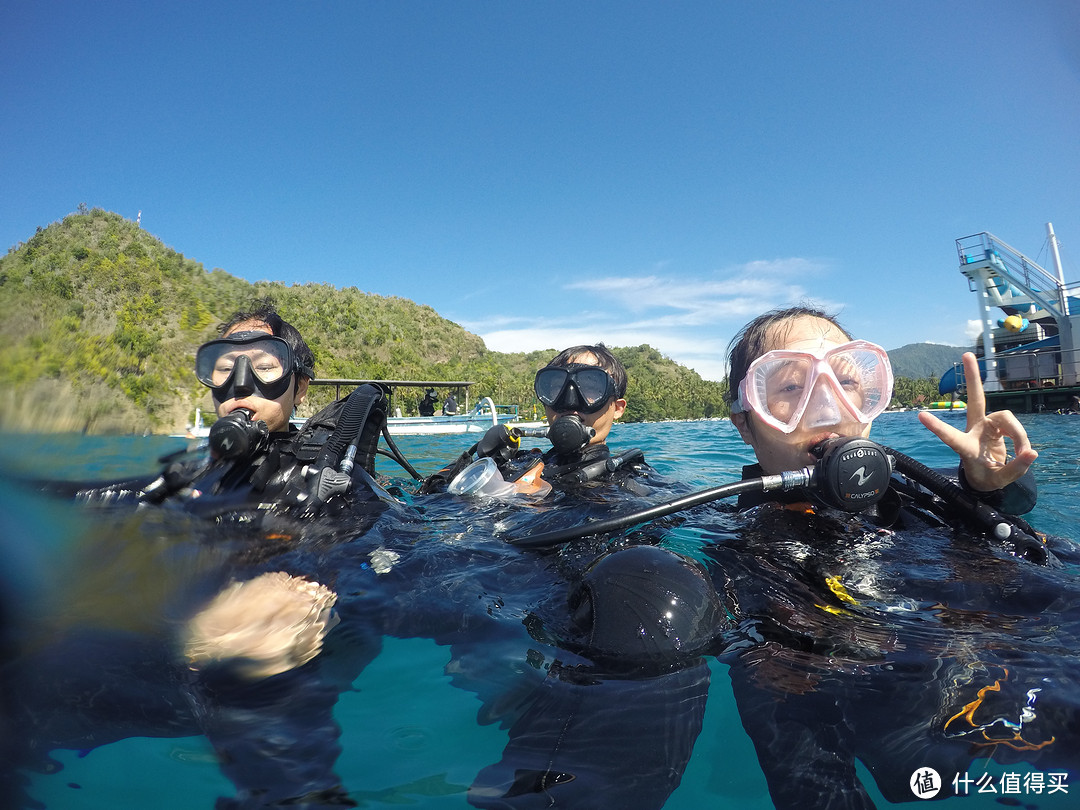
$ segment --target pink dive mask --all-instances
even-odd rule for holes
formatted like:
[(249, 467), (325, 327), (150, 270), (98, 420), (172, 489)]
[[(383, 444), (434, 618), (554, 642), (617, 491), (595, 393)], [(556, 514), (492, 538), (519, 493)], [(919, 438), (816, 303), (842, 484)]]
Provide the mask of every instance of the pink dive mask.
[(892, 396), (893, 374), (887, 353), (881, 346), (865, 341), (853, 341), (827, 350), (801, 351), (781, 349), (768, 352), (751, 363), (739, 387), (739, 397), (732, 407), (732, 413), (752, 411), (767, 424), (785, 433), (792, 433), (801, 423), (806, 430), (835, 425), (851, 419), (867, 425), (888, 406)]

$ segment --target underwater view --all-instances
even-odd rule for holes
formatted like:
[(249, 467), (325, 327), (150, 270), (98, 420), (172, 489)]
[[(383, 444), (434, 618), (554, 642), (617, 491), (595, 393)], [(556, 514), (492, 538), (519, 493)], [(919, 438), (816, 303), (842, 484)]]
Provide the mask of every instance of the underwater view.
[[(22, 729), (10, 748), (25, 756), (13, 789), (16, 806), (70, 810), (151, 806), (163, 810), (233, 806), (234, 779), (340, 781), (340, 792), (309, 795), (309, 806), (458, 808), (477, 807), (877, 807), (929, 798), (964, 807), (1074, 808), (1080, 790), (1080, 541), (1075, 504), (1080, 472), (1080, 416), (1019, 415), (1035, 447), (1039, 503), (1024, 519), (1048, 536), (1049, 560), (1037, 563), (969, 527), (930, 525), (914, 537), (823, 512), (812, 522), (790, 510), (738, 510), (733, 499), (702, 503), (617, 531), (536, 550), (508, 541), (635, 511), (634, 503), (583, 503), (572, 511), (539, 498), (484, 499), (446, 493), (420, 494), (400, 466), (380, 455), (376, 477), (395, 502), (376, 500), (363, 513), (332, 513), (310, 523), (209, 521), (177, 510), (85, 505), (40, 491), (39, 482), (118, 480), (156, 472), (161, 457), (186, 447), (175, 438), (8, 435), (0, 445), (0, 538), (9, 631), (36, 669), (13, 693)], [(609, 559), (658, 547), (676, 552), (707, 574), (722, 607), (709, 640), (676, 666), (643, 659), (627, 669), (565, 642), (576, 605), (566, 582), (615, 547)], [(257, 697), (210, 678), (197, 684), (174, 660), (177, 634), (191, 633), (188, 617), (225, 589), (236, 571), (267, 572), (296, 571), (334, 591), (319, 616), (323, 644), (273, 674)], [(668, 484), (662, 501), (737, 481), (754, 455), (726, 420), (616, 425), (609, 440), (614, 452), (635, 446)], [(956, 457), (909, 413), (885, 413), (876, 420), (870, 438), (934, 468), (953, 466)], [(431, 475), (470, 447), (476, 435), (400, 437), (396, 445), (421, 475)], [(227, 740), (235, 757), (222, 763), (209, 738)]]

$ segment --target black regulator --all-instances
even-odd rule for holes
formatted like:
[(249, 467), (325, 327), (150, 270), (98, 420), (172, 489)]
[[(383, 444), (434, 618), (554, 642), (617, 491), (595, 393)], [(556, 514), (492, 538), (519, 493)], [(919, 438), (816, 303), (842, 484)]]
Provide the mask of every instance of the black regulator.
[(558, 455), (568, 455), (579, 451), (586, 446), (596, 433), (594, 429), (585, 425), (577, 414), (567, 414), (559, 417), (552, 421), (546, 435)]
[(846, 511), (857, 512), (864, 510), (881, 500), (887, 489), (892, 471), (892, 460), (883, 447), (867, 439), (850, 437), (829, 439), (815, 446), (811, 452), (820, 459), (813, 468), (808, 468), (810, 484), (815, 495), (826, 504)]
[(252, 420), (252, 414), (244, 409), (238, 409), (217, 420), (210, 429), (208, 440), (211, 452), (214, 457), (228, 460), (248, 457), (264, 447), (269, 437), (268, 427), (263, 420)]

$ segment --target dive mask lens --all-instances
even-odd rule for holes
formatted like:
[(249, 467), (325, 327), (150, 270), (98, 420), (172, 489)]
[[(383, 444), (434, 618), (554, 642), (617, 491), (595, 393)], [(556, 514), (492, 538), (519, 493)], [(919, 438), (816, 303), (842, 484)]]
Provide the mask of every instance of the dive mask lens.
[(569, 376), (564, 368), (544, 368), (537, 372), (534, 381), (534, 391), (541, 404), (551, 408), (560, 398), (569, 380)]
[(534, 386), (535, 393), (542, 404), (556, 411), (578, 411), (584, 413), (594, 413), (602, 409), (614, 397), (615, 391), (614, 381), (607, 372), (598, 366), (586, 364), (574, 364), (564, 367), (554, 367), (541, 369), (536, 376)]
[(249, 378), (260, 395), (275, 400), (288, 387), (288, 378), (295, 369), (291, 346), (281, 338), (261, 332), (241, 332), (228, 337), (207, 342), (198, 349), (196, 356), (196, 375), (200, 382), (213, 390), (215, 395), (227, 392), (239, 378), (245, 380)]
[(884, 348), (865, 341), (853, 341), (822, 352), (777, 350), (766, 353), (752, 363), (740, 386), (740, 407), (752, 410), (769, 425), (785, 433), (791, 433), (797, 428), (810, 407), (816, 414), (809, 414), (815, 426), (838, 423), (843, 420), (838, 410), (830, 417), (815, 412), (825, 404), (836, 403), (849, 417), (862, 424), (868, 424), (886, 408), (891, 398), (893, 379), (891, 365)]

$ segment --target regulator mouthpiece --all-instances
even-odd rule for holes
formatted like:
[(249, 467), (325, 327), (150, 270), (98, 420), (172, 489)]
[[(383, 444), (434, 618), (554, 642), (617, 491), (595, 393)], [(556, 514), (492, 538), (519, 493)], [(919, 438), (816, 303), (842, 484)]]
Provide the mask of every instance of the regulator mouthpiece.
[(821, 442), (810, 451), (820, 459), (813, 470), (812, 479), (815, 492), (826, 504), (846, 511), (857, 512), (865, 509), (881, 500), (888, 487), (893, 465), (892, 460), (883, 447), (867, 439), (859, 437), (839, 437)]
[(585, 426), (577, 414), (570, 414), (556, 418), (548, 428), (547, 437), (558, 454), (564, 455), (576, 452), (585, 447), (596, 432), (593, 428)]
[(208, 440), (211, 452), (215, 457), (223, 459), (235, 459), (249, 456), (259, 449), (268, 437), (269, 433), (266, 423), (262, 421), (252, 421), (252, 416), (247, 410), (239, 409), (218, 420), (210, 429)]

